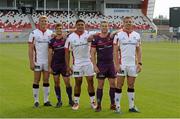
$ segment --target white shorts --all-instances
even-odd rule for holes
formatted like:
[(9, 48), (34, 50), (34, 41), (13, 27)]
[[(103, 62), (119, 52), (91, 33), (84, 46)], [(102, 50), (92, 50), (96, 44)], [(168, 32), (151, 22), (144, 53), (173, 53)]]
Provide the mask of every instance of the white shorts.
[(137, 71), (136, 70), (137, 66), (136, 65), (134, 66), (130, 66), (120, 65), (121, 69), (120, 74), (118, 71), (117, 76), (126, 76), (137, 77)]
[(73, 65), (73, 77), (77, 77), (90, 76), (94, 76), (95, 72), (94, 74), (93, 64), (91, 63), (89, 63), (89, 64), (81, 66)]
[(48, 63), (45, 64), (41, 63), (35, 63), (35, 66), (34, 71), (48, 71)]

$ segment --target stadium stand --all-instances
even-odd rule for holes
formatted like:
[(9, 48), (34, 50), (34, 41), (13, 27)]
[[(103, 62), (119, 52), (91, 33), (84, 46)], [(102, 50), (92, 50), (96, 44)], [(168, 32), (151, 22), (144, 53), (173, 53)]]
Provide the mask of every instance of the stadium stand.
[[(85, 20), (86, 22), (86, 26), (90, 29), (98, 29), (101, 21), (105, 20), (109, 21), (109, 25), (111, 29), (117, 29), (122, 28), (122, 21), (125, 15), (114, 16), (110, 15), (106, 16), (102, 14), (99, 12), (95, 12), (81, 11), (76, 14), (75, 13), (75, 12), (70, 11), (69, 18), (69, 28), (74, 28), (74, 24), (77, 19), (79, 18)], [(14, 29), (19, 30), (30, 29), (32, 28), (30, 22), (27, 15), (26, 15), (14, 10), (15, 11), (2, 11), (1, 9), (0, 14), (0, 22), (1, 28), (3, 28), (6, 30), (10, 30)], [(68, 29), (68, 18), (67, 20), (68, 12), (66, 11), (47, 11), (46, 15), (48, 16), (49, 22), (49, 28), (52, 29), (54, 28), (54, 24), (59, 22), (63, 24), (64, 28)], [(131, 15), (129, 16), (132, 16), (135, 22), (135, 29), (140, 30), (144, 30), (153, 29), (151, 25), (145, 17), (144, 17), (140, 14), (137, 13), (135, 16)], [(38, 20), (39, 16), (44, 14), (43, 11), (36, 11), (32, 16), (34, 22), (37, 27), (38, 24)], [(77, 17), (75, 16), (78, 16), (78, 18)]]
[(5, 31), (17, 31), (21, 30), (19, 31), (26, 29), (31, 29), (31, 25), (28, 18), (26, 14), (23, 14), (16, 10), (1, 10), (0, 13), (0, 24), (1, 28), (5, 29)]

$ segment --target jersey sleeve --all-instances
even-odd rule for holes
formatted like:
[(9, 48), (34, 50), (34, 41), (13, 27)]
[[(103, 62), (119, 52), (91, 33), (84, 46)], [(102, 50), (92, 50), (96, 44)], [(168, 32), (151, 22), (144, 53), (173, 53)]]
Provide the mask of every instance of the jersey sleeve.
[(52, 49), (53, 49), (53, 39), (51, 39), (48, 44), (48, 47)]
[(138, 34), (136, 38), (137, 40), (137, 46), (136, 44), (137, 47), (141, 45), (141, 38), (139, 34)]
[(97, 41), (94, 35), (94, 39), (91, 43), (91, 47), (96, 48), (97, 46)]
[(35, 39), (34, 35), (34, 31), (32, 31), (29, 36), (28, 43), (32, 44), (33, 43)]
[(114, 45), (119, 45), (119, 40), (118, 35), (117, 33), (114, 37), (113, 42)]
[(70, 36), (68, 36), (65, 43), (65, 46), (64, 46), (66, 50), (70, 50), (71, 52), (72, 48), (71, 47)]

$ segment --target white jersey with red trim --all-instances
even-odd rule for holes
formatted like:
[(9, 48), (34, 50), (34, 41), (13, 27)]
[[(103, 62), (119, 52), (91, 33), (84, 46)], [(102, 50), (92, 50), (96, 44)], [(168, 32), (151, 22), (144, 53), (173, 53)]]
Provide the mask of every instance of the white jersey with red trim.
[(134, 31), (133, 31), (130, 33), (124, 32), (126, 31), (121, 31), (115, 35), (114, 40), (114, 44), (118, 44), (118, 45), (120, 49), (120, 64), (122, 65), (131, 66), (135, 66), (136, 64), (136, 47), (137, 47), (141, 44), (140, 35), (140, 34)]
[(53, 32), (52, 31), (48, 29), (44, 32), (38, 29), (33, 30), (31, 33), (30, 32), (28, 43), (33, 43), (34, 45), (34, 61), (37, 63), (45, 64), (48, 63), (48, 43), (51, 38)]
[(89, 44), (87, 40), (90, 35), (89, 33), (85, 31), (83, 34), (79, 35), (78, 34), (74, 32), (69, 35), (67, 39), (65, 44), (65, 48), (72, 51), (73, 55), (73, 63), (78, 66), (86, 65), (90, 63), (91, 63), (90, 56), (90, 42)]

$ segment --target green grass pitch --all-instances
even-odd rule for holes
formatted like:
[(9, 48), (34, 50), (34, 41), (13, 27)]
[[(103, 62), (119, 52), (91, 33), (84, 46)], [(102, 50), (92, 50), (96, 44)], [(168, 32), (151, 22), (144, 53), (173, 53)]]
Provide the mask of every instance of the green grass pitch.
[[(176, 117), (180, 118), (180, 44), (176, 43), (160, 42), (146, 42), (142, 44), (143, 52), (143, 69), (137, 78), (135, 87), (136, 93), (136, 106), (140, 109), (141, 113), (128, 113), (128, 100), (126, 92), (127, 88), (128, 87), (124, 86), (123, 91), (123, 95), (121, 104), (122, 108), (123, 114), (117, 114), (109, 109), (110, 103), (108, 92), (109, 90), (108, 81), (106, 80), (104, 91), (102, 106), (102, 111), (98, 113), (93, 111), (90, 107), (89, 98), (87, 91), (87, 85), (85, 80), (83, 81), (82, 90), (80, 101), (80, 109), (77, 111), (73, 111), (68, 105), (68, 99), (65, 90), (64, 82), (61, 79), (62, 93), (62, 98), (63, 104), (62, 108), (46, 107), (42, 106), (43, 104), (43, 100), (42, 81), (40, 87), (40, 108), (36, 109), (33, 108), (32, 86), (33, 76), (33, 72), (30, 71), (29, 67), (27, 49), (27, 44), (0, 44), (0, 117), (4, 117), (8, 118), (12, 117), (35, 118), (75, 118), (85, 118), (89, 117), (96, 118), (133, 118), (138, 117), (151, 118), (155, 117), (159, 118), (163, 118), (167, 117), (171, 118)], [(50, 96), (50, 100), (55, 106), (56, 102), (55, 94), (53, 88), (54, 83), (51, 75), (50, 81), (51, 91)], [(74, 87), (74, 80), (75, 79), (71, 78), (71, 82)], [(97, 85), (97, 81), (95, 78), (95, 88)]]

